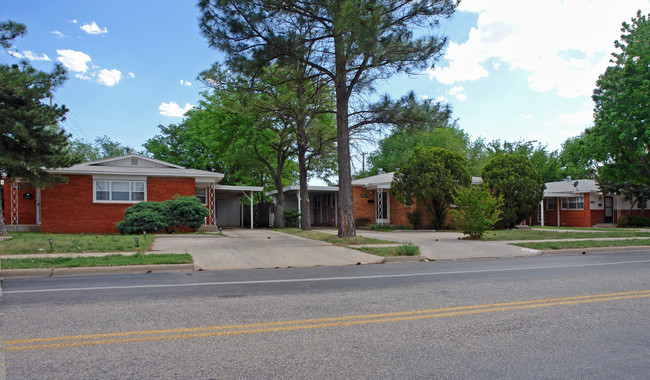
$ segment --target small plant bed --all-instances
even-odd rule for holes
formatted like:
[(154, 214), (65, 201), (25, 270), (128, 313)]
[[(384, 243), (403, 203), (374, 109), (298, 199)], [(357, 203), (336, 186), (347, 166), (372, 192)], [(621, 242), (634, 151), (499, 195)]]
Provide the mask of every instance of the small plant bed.
[(415, 256), (420, 254), (419, 246), (417, 246), (411, 243), (405, 243), (400, 246), (390, 247), (362, 247), (354, 248), (361, 251), (372, 254), (385, 257), (400, 256)]
[[(32, 232), (11, 232), (12, 239), (0, 241), (0, 255), (19, 254), (73, 253), (94, 252), (142, 252), (148, 250), (155, 237), (150, 235), (145, 239), (143, 235), (115, 235), (73, 234), (51, 234)], [(135, 236), (139, 240), (137, 248), (135, 242)], [(50, 247), (49, 239), (52, 239), (52, 247)]]
[(625, 240), (583, 240), (565, 241), (543, 242), (519, 243), (512, 244), (514, 245), (526, 248), (541, 250), (559, 250), (563, 249), (586, 248), (609, 247), (622, 247), (645, 246), (650, 246), (650, 239), (627, 239)]
[(135, 254), (133, 255), (114, 255), (91, 257), (63, 257), (41, 258), (7, 259), (2, 259), (2, 269), (26, 269), (49, 268), (64, 268), (87, 267), (114, 266), (139, 265), (178, 264), (189, 264), (193, 262), (189, 254)]
[(561, 239), (593, 239), (594, 237), (603, 238), (636, 237), (650, 237), (650, 231), (624, 230), (608, 230), (600, 232), (563, 231), (546, 230), (533, 229), (531, 230), (497, 230), (486, 232), (483, 236), (481, 240), (487, 241), (522, 240), (538, 240)]
[(336, 235), (317, 231), (306, 231), (296, 228), (285, 228), (281, 229), (272, 229), (276, 231), (294, 235), (309, 239), (323, 241), (342, 246), (353, 245), (383, 244), (393, 244), (396, 242), (358, 236), (351, 238), (340, 238)]

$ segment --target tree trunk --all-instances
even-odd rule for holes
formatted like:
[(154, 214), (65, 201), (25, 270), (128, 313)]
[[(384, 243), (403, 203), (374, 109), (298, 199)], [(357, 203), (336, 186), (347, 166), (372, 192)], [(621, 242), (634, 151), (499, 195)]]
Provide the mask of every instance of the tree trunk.
[(284, 211), (284, 198), (283, 187), (281, 179), (279, 176), (274, 176), (274, 181), (275, 187), (277, 191), (277, 198), (276, 196), (277, 201), (275, 209), (275, 221), (274, 226), (278, 228), (284, 228), (285, 226), (283, 215)]
[(307, 177), (308, 178), (306, 160), (306, 139), (304, 127), (298, 129), (299, 131), (298, 157), (299, 165), (300, 204), (301, 210), (301, 229), (307, 231), (311, 230), (311, 211), (308, 188)]
[(343, 238), (352, 237), (356, 236), (354, 218), (351, 178), (350, 153), (349, 140), (348, 117), (348, 98), (346, 89), (345, 74), (345, 70), (341, 69), (336, 71), (338, 79), (336, 85), (337, 129), (337, 142), (338, 164), (339, 179), (338, 214), (338, 237)]

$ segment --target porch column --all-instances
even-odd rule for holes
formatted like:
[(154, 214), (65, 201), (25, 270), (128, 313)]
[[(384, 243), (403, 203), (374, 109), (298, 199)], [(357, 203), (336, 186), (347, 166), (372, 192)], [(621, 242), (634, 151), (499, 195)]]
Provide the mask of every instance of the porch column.
[(558, 197), (556, 199), (557, 221), (557, 227), (560, 227), (560, 219), (561, 203), (561, 199), (562, 198)]
[(19, 186), (18, 182), (14, 182), (10, 184), (11, 188), (11, 192), (10, 196), (11, 200), (11, 225), (19, 225), (18, 194), (18, 190)]
[(542, 199), (542, 201), (540, 203), (540, 208), (541, 222), (541, 226), (544, 226), (544, 199)]
[(208, 200), (207, 200), (209, 212), (209, 216), (208, 225), (216, 225), (216, 207), (215, 203), (214, 184), (209, 184), (207, 191), (208, 195), (207, 193)]
[(250, 212), (251, 230), (252, 230), (254, 225), (253, 206), (253, 192), (251, 189), (250, 194)]

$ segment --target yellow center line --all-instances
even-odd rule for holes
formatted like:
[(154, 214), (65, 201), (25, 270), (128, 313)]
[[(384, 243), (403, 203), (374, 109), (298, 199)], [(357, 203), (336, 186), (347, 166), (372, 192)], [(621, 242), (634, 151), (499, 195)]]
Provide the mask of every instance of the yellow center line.
[(650, 297), (650, 290), (640, 291), (556, 298), (467, 306), (377, 314), (361, 315), (260, 323), (157, 330), (81, 335), (41, 338), (5, 340), (5, 351), (16, 351), (84, 346), (101, 345), (134, 342), (157, 341), (209, 337), (305, 330), (321, 328), (351, 326), (457, 316), (503, 311), (519, 310), (630, 299), (646, 298)]

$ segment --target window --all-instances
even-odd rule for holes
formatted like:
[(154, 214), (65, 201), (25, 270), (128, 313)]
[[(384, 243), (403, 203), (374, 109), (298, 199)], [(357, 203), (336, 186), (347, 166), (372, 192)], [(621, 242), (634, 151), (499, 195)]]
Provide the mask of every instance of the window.
[(95, 180), (95, 202), (109, 202), (132, 203), (143, 201), (145, 200), (145, 181), (119, 181)]
[(579, 197), (562, 198), (562, 209), (565, 210), (580, 210), (584, 208), (584, 196), (577, 196)]
[(202, 204), (206, 205), (207, 203), (207, 198), (206, 193), (207, 195), (207, 189), (205, 188), (201, 188), (195, 187), (195, 196), (200, 200)]
[(546, 210), (553, 211), (551, 210), (555, 210), (555, 198), (546, 198)]

